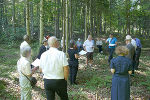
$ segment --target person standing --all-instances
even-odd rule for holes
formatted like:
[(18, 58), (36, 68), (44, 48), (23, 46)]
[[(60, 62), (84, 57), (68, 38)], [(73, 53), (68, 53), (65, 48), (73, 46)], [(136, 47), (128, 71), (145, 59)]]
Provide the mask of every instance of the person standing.
[(21, 89), (21, 100), (32, 100), (31, 91), (31, 87), (32, 89), (30, 82), (27, 78), (27, 77), (30, 78), (34, 72), (34, 70), (31, 71), (30, 61), (31, 53), (31, 47), (27, 46), (24, 46), (22, 47), (20, 52), (21, 56), (17, 63), (17, 69), (19, 73), (19, 82)]
[(136, 38), (133, 39), (136, 41), (136, 46), (137, 46), (135, 54), (135, 70), (138, 70), (139, 64), (139, 57), (140, 59), (142, 45), (140, 39)]
[(73, 85), (78, 83), (76, 83), (76, 79), (78, 68), (78, 61), (79, 55), (78, 57), (78, 52), (74, 47), (75, 44), (74, 41), (71, 41), (70, 44), (70, 48), (68, 49), (69, 61), (68, 59), (69, 65), (70, 72), (69, 70), (70, 73), (69, 76), (70, 74), (70, 84)]
[(48, 45), (47, 40), (44, 36), (43, 42), (42, 40), (43, 44), (40, 48), (39, 53), (37, 57), (39, 60), (42, 54), (43, 53), (48, 50), (47, 45)]
[(29, 36), (28, 35), (24, 35), (23, 39), (25, 40), (21, 43), (20, 48), (20, 52), (21, 50), (21, 49), (27, 46), (29, 46), (30, 48), (29, 41)]
[(113, 54), (115, 50), (117, 44), (117, 40), (114, 36), (113, 38), (113, 34), (110, 34), (109, 38), (106, 40), (106, 43), (109, 43), (109, 57), (108, 62), (109, 64), (112, 58), (113, 58)]
[(131, 44), (132, 39), (130, 35), (127, 35), (125, 40), (126, 42), (126, 46), (129, 50), (128, 56), (127, 54), (126, 57), (130, 59), (133, 65), (132, 71), (132, 75), (134, 75), (134, 58), (135, 52), (135, 48), (132, 44), (132, 42)]
[(79, 53), (82, 48), (82, 43), (80, 38), (78, 38), (78, 41), (76, 43), (78, 51)]
[(128, 55), (128, 51), (129, 52), (127, 48), (128, 47), (123, 46), (119, 46), (115, 49), (117, 50), (115, 51), (118, 56), (118, 57), (112, 59), (111, 62), (110, 66), (111, 70), (111, 71), (113, 74), (112, 82), (111, 93), (111, 100), (130, 100), (130, 80), (129, 76), (132, 72), (132, 63), (130, 59), (124, 56)]
[(48, 43), (50, 47), (50, 49), (45, 52), (41, 55), (40, 61), (40, 65), (39, 67), (40, 71), (44, 74), (43, 79), (44, 77), (44, 86), (47, 98), (47, 100), (55, 100), (55, 92), (60, 96), (61, 100), (68, 100), (67, 87), (67, 81), (69, 73), (68, 62), (66, 56), (64, 52), (58, 50), (57, 48), (59, 48), (59, 43), (56, 37), (53, 36), (48, 39)]
[(92, 37), (93, 36), (89, 35), (87, 40), (85, 41), (83, 45), (84, 49), (87, 53), (86, 56), (87, 54), (87, 60), (86, 62), (87, 66), (89, 62), (90, 67), (92, 65), (93, 61), (93, 56), (94, 48), (94, 44), (92, 38)]
[(103, 44), (101, 39), (99, 38), (97, 38), (96, 44), (99, 50), (99, 53), (102, 53), (102, 46)]

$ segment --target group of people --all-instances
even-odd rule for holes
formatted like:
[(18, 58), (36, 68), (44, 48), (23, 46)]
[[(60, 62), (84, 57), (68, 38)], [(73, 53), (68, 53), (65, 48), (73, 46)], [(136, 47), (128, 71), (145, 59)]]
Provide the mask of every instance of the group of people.
[[(31, 86), (30, 82), (27, 77), (31, 77), (38, 69), (43, 74), (44, 86), (47, 98), (47, 100), (55, 100), (55, 92), (60, 96), (61, 100), (68, 100), (67, 87), (67, 81), (69, 76), (70, 84), (72, 85), (76, 85), (76, 78), (78, 70), (79, 65), (78, 58), (80, 58), (79, 52), (83, 49), (86, 53), (87, 58), (86, 63), (87, 65), (92, 66), (93, 62), (93, 56), (95, 45), (94, 46), (94, 41), (91, 35), (89, 35), (87, 39), (83, 44), (80, 39), (80, 37), (77, 42), (70, 40), (69, 47), (67, 52), (68, 56), (67, 60), (66, 54), (62, 51), (58, 50), (60, 44), (56, 37), (52, 36), (52, 37), (48, 36), (43, 39), (43, 44), (40, 48), (39, 53), (37, 57), (37, 59), (39, 59), (40, 64), (37, 66), (31, 67), (31, 48), (29, 44), (29, 38), (26, 34), (24, 37), (24, 41), (21, 43), (20, 48), (20, 58), (17, 63), (18, 70), (19, 74), (19, 79), (21, 90), (21, 100), (31, 100)], [(117, 38), (114, 37), (111, 33), (110, 36), (106, 41), (107, 44), (108, 42), (109, 52), (109, 57), (108, 62), (110, 66), (111, 70), (113, 74), (112, 82), (111, 95), (111, 99), (114, 100), (129, 100), (130, 98), (130, 79), (129, 81), (130, 74), (134, 74), (134, 70), (137, 70), (139, 65), (139, 60), (141, 49), (141, 44), (139, 39), (138, 38), (134, 38), (132, 39), (130, 35), (127, 35), (125, 40), (126, 42), (126, 46), (117, 46)], [(103, 43), (101, 39), (97, 37), (96, 45), (99, 49), (100, 54), (101, 53), (103, 52), (102, 47)], [(112, 57), (115, 51), (118, 56), (118, 57), (114, 58)], [(62, 41), (61, 44), (62, 46)]]
[[(125, 39), (126, 46), (118, 46), (117, 45), (117, 40), (111, 33), (110, 38), (105, 41), (109, 43), (109, 54), (110, 54), (108, 62), (110, 63), (111, 72), (113, 73), (112, 83), (111, 92), (111, 100), (130, 100), (130, 77), (131, 75), (134, 76), (134, 70), (138, 70), (139, 63), (139, 59), (141, 51), (141, 47), (142, 47), (140, 40), (140, 39), (134, 37), (132, 40), (132, 37), (129, 35), (127, 35)], [(113, 54), (114, 50), (118, 56), (115, 58), (113, 58)], [(117, 48), (115, 47), (117, 46)]]

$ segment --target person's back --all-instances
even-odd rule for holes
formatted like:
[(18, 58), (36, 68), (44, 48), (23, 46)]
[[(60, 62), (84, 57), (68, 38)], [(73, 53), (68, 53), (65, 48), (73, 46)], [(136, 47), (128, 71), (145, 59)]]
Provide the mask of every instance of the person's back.
[(63, 59), (65, 58), (65, 54), (61, 51), (58, 50), (58, 49), (51, 47), (48, 51), (44, 52), (41, 56), (41, 62), (42, 66), (41, 64), (43, 75), (44, 73), (44, 78), (45, 78), (49, 79), (51, 76), (51, 79), (64, 79), (63, 66), (66, 62), (63, 61), (67, 59)]
[(113, 64), (110, 66), (114, 66), (115, 71), (115, 75), (116, 74), (122, 75), (120, 74), (128, 75), (129, 68), (132, 66), (130, 66), (131, 64), (131, 60), (130, 59), (125, 57), (126, 56), (119, 56), (117, 57), (113, 59), (112, 59), (111, 63), (112, 62), (111, 64)]
[(127, 56), (126, 57), (130, 58), (132, 61), (134, 56), (135, 50), (135, 48), (130, 42), (127, 46), (127, 47), (129, 50), (129, 52)]
[(50, 47), (50, 49), (42, 54), (40, 60), (40, 64), (39, 68), (42, 73), (44, 74), (43, 79), (44, 77), (44, 86), (47, 98), (47, 100), (55, 100), (55, 92), (60, 96), (61, 100), (68, 100), (67, 87), (67, 81), (66, 81), (68, 78), (68, 72), (69, 74), (68, 68), (68, 64), (67, 59), (64, 52), (58, 50), (57, 48), (59, 47), (59, 43), (56, 37), (53, 36), (48, 39), (48, 43)]

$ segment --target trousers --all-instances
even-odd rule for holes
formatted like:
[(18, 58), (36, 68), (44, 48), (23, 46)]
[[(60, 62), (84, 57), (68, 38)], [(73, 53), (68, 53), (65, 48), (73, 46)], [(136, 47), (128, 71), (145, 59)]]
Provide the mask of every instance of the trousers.
[(57, 93), (61, 100), (68, 100), (67, 87), (67, 81), (63, 79), (44, 79), (44, 86), (47, 98), (47, 100), (55, 100), (55, 93)]

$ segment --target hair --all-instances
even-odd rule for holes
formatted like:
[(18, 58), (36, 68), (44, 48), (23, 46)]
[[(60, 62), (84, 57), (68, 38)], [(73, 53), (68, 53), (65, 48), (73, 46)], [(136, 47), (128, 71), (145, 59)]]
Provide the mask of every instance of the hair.
[(92, 37), (92, 35), (88, 35), (88, 39), (90, 37)]
[(74, 47), (75, 43), (72, 39), (70, 42), (70, 43), (69, 47), (72, 48)]
[(118, 46), (115, 51), (115, 52), (117, 55), (121, 55), (125, 56), (128, 55), (129, 51), (129, 49), (125, 46)]
[(31, 53), (31, 47), (27, 46), (23, 47), (20, 51), (20, 52), (23, 57), (27, 57), (27, 54), (30, 53)]
[(56, 44), (57, 40), (58, 39), (54, 36), (53, 36), (49, 38), (48, 41), (49, 46), (52, 47)]
[(30, 40), (29, 39), (29, 36), (28, 35), (24, 35), (23, 39), (26, 41)]

